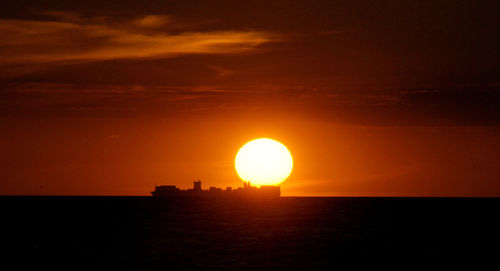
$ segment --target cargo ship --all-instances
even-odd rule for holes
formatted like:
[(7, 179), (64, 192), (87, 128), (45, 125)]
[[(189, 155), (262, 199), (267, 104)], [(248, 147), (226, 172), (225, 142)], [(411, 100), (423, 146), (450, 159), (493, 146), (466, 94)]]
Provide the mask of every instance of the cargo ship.
[(155, 186), (155, 190), (151, 192), (153, 197), (163, 198), (182, 197), (254, 197), (277, 198), (281, 196), (280, 186), (263, 185), (259, 187), (252, 186), (250, 182), (244, 182), (244, 187), (240, 187), (235, 189), (231, 187), (227, 187), (224, 189), (210, 186), (208, 190), (202, 190), (202, 183), (199, 179), (198, 181), (193, 182), (193, 188), (184, 190), (180, 189), (174, 185), (165, 185)]

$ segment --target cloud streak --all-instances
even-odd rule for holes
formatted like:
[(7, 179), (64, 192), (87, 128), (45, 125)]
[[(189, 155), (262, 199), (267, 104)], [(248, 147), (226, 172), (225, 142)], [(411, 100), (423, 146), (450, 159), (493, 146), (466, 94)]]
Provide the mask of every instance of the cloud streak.
[(116, 59), (160, 58), (165, 58), (188, 54), (231, 54), (244, 53), (256, 50), (259, 45), (276, 40), (275, 36), (269, 33), (254, 31), (221, 31), (169, 33), (161, 28), (170, 22), (170, 16), (149, 15), (147, 16), (118, 24), (107, 23), (102, 20), (72, 20), (59, 16), (59, 20), (46, 21), (26, 20), (0, 20), (0, 49), (0, 64), (47, 63), (62, 61), (98, 61)]

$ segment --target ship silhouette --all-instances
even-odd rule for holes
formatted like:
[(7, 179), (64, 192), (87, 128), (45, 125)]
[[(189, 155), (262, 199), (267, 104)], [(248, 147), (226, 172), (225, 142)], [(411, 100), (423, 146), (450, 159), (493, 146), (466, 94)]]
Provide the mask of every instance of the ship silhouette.
[(183, 197), (260, 197), (273, 198), (281, 196), (280, 186), (264, 185), (258, 187), (252, 186), (250, 182), (244, 182), (244, 187), (239, 187), (235, 189), (228, 187), (225, 189), (215, 187), (211, 187), (207, 190), (202, 190), (202, 183), (199, 179), (198, 181), (193, 182), (193, 188), (184, 190), (180, 189), (174, 185), (165, 185), (155, 186), (155, 190), (151, 192), (154, 197), (164, 198)]

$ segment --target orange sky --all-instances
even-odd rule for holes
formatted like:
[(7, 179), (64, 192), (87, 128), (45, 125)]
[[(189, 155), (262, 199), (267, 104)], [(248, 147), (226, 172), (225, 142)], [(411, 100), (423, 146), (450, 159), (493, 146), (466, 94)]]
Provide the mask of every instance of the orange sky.
[(500, 132), (499, 45), (497, 17), (490, 3), (464, 1), (444, 1), (437, 3), (382, 1), (376, 4), (363, 1), (303, 1), (235, 3), (223, 0), (193, 4), (182, 1), (144, 1), (139, 8), (133, 1), (102, 3), (98, 1), (67, 2), (7, 1), (0, 15), (0, 194), (145, 195), (157, 184), (174, 184), (186, 189), (198, 177), (208, 186), (241, 186), (232, 163), (237, 151), (245, 142), (260, 137), (274, 138), (284, 143), (292, 153), (294, 164), (292, 175), (281, 187), (284, 196), (500, 196)]

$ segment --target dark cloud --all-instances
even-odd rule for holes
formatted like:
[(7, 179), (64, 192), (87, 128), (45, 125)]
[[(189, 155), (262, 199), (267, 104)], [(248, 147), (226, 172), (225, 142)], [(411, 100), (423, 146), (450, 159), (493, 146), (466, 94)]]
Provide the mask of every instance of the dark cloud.
[(301, 87), (294, 87), (267, 86), (260, 88), (237, 88), (210, 86), (198, 86), (170, 87), (146, 85), (93, 85), (41, 83), (17, 84), (4, 90), (0, 110), (3, 115), (49, 115), (119, 117), (154, 115), (158, 117), (194, 116), (217, 115), (223, 117), (237, 116), (243, 114), (267, 115), (276, 117), (320, 119), (335, 123), (383, 126), (500, 126), (500, 92), (494, 89), (477, 89), (473, 88), (436, 90), (406, 91), (372, 94), (340, 93), (319, 89), (313, 90)]
[(382, 1), (375, 4), (364, 1), (315, 1), (311, 3), (283, 1), (254, 1), (242, 3), (222, 1), (145, 1), (139, 5), (132, 1), (39, 2), (35, 1), (8, 1), (0, 14), (0, 31), (4, 37), (0, 43), (0, 105), (4, 114), (40, 114), (104, 114), (112, 113), (172, 115), (196, 108), (230, 111), (259, 110), (263, 112), (278, 111), (336, 122), (382, 125), (498, 125), (499, 38), (495, 4), (490, 2), (444, 1), (437, 3)]
[(495, 89), (491, 90), (479, 89), (472, 88), (470, 89), (446, 90), (442, 91), (429, 91), (411, 92), (403, 95), (398, 105), (404, 110), (408, 112), (415, 112), (415, 121), (421, 120), (423, 122), (428, 122), (437, 125), (441, 124), (474, 125), (500, 125), (500, 91)]

